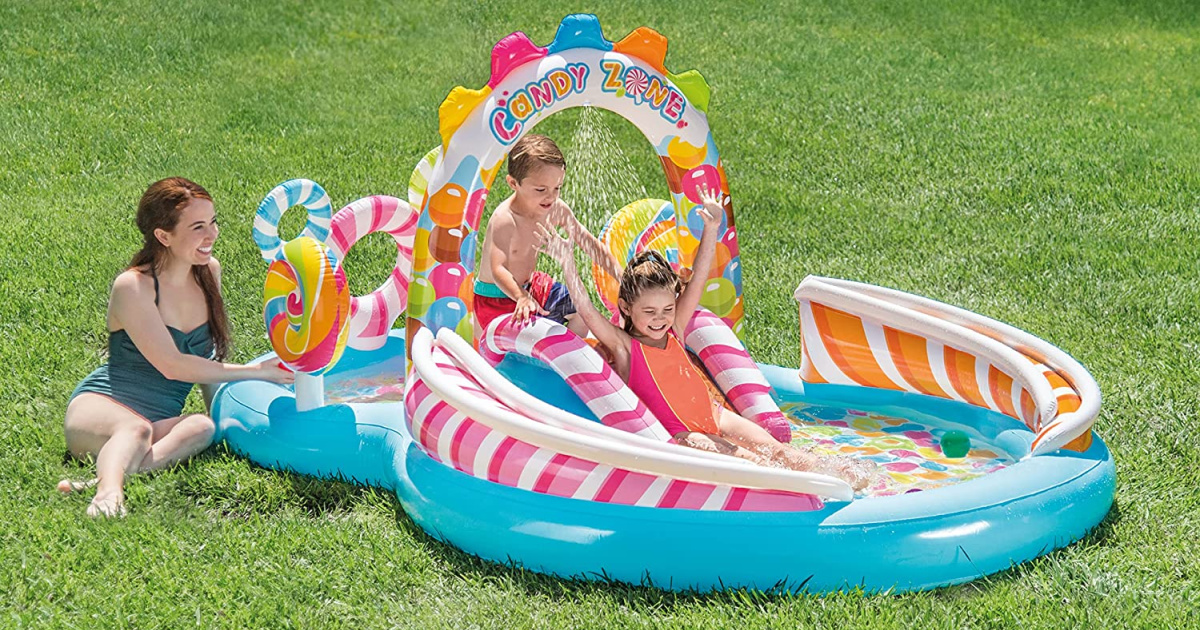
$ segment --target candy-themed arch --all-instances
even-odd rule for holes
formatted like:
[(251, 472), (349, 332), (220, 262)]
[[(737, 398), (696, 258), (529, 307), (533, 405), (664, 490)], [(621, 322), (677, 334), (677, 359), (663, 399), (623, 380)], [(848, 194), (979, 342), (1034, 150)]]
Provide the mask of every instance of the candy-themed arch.
[[(545, 49), (514, 33), (494, 49), (492, 81), (480, 90), (455, 89), (442, 108), (442, 145), (424, 156), (410, 180), (407, 202), (391, 196), (367, 196), (333, 213), (328, 194), (312, 180), (288, 180), (270, 191), (255, 215), (254, 240), (270, 267), (264, 289), (264, 321), (277, 358), (298, 370), (295, 389), (263, 381), (228, 382), (215, 393), (211, 410), (219, 438), (260, 465), (388, 488), (418, 527), (476, 557), (555, 575), (704, 591), (731, 587), (809, 593), (840, 590), (895, 592), (956, 584), (1001, 571), (1079, 539), (1106, 517), (1116, 488), (1113, 456), (1092, 429), (1101, 408), (1100, 389), (1085, 368), (1063, 351), (1024, 331), (948, 304), (870, 284), (809, 276), (798, 286), (800, 369), (757, 364), (734, 335), (742, 315), (739, 256), (723, 169), (706, 123), (707, 87), (697, 73), (670, 74), (663, 65), (666, 39), (644, 28), (615, 43), (604, 40), (594, 16), (570, 16)], [(588, 104), (613, 110), (641, 128), (661, 157), (672, 195), (667, 199), (633, 201), (611, 217), (600, 239), (618, 259), (646, 249), (662, 250), (673, 265), (691, 263), (696, 247), (695, 187), (719, 184), (726, 195), (723, 237), (704, 302), (681, 336), (734, 408), (784, 443), (798, 438), (828, 452), (877, 462), (881, 470), (859, 493), (825, 466), (803, 471), (778, 469), (673, 443), (647, 407), (584, 340), (546, 318), (519, 328), (498, 317), (472, 348), (470, 312), (476, 241), (484, 200), (511, 145), (540, 120), (562, 108)], [(350, 297), (342, 264), (359, 238), (377, 231), (394, 237), (397, 263), (381, 288), (363, 297)], [(699, 555), (675, 542), (681, 530), (702, 541), (751, 530), (762, 544), (743, 545), (737, 554)], [(284, 244), (278, 233), (279, 216), (298, 204), (309, 211), (305, 234)], [(408, 305), (410, 338), (391, 327)], [(597, 282), (601, 297), (611, 304), (616, 288)]]
[(563, 20), (552, 43), (538, 47), (521, 31), (499, 40), (491, 54), (491, 79), (481, 89), (455, 88), (438, 109), (442, 155), (430, 173), (417, 229), (408, 306), (408, 337), (423, 325), (432, 329), (451, 328), (469, 340), (473, 332), (472, 299), (479, 225), (489, 190), (511, 146), (545, 117), (571, 107), (592, 106), (609, 110), (633, 122), (651, 143), (662, 162), (676, 218), (681, 263), (690, 266), (703, 224), (698, 214), (700, 187), (722, 188), (724, 210), (717, 260), (701, 303), (739, 332), (743, 313), (741, 275), (725, 272), (741, 265), (727, 178), (707, 121), (710, 87), (696, 70), (674, 74), (665, 68), (666, 37), (643, 26), (615, 43), (605, 38), (595, 15), (570, 15)]

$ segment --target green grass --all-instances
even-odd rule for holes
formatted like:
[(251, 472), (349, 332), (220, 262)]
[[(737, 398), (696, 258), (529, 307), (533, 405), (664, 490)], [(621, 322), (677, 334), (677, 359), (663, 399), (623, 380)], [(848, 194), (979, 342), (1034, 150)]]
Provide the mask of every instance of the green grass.
[[(0, 1), (0, 358), (0, 386), (0, 626), (7, 627), (662, 627), (1182, 627), (1198, 625), (1199, 446), (1200, 294), (1194, 250), (1200, 226), (1200, 27), (1194, 2), (1033, 1), (992, 4), (918, 0), (718, 8), (705, 3), (605, 2), (600, 19), (610, 39), (647, 24), (669, 37), (671, 70), (699, 69), (714, 87), (710, 120), (730, 176), (743, 250), (749, 348), (762, 362), (797, 365), (797, 323), (790, 292), (806, 273), (842, 277), (915, 292), (1003, 320), (1059, 345), (1091, 370), (1106, 396), (1097, 429), (1116, 456), (1119, 482), (1114, 510), (1096, 532), (1066, 549), (968, 585), (900, 596), (780, 596), (734, 592), (697, 596), (629, 586), (559, 580), (478, 561), (419, 532), (388, 493), (254, 468), (219, 445), (185, 467), (134, 478), (128, 486), (130, 517), (116, 523), (85, 519), (86, 496), (57, 497), (54, 482), (84, 470), (63, 459), (62, 414), (73, 385), (103, 360), (107, 289), (139, 241), (132, 221), (136, 200), (149, 182), (176, 173), (200, 181), (214, 194), (225, 231), (218, 245), (239, 360), (267, 351), (259, 313), (263, 268), (248, 232), (254, 207), (272, 185), (298, 175), (321, 181), (338, 205), (371, 193), (401, 194), (414, 162), (438, 141), (436, 107), (454, 85), (480, 86), (487, 80), (490, 46), (516, 29), (545, 44), (572, 5), (549, 10), (536, 3), (425, 3), (264, 1), (250, 3)], [(351, 287), (361, 295), (381, 281), (393, 258), (387, 237), (374, 234), (349, 258)], [(653, 155), (632, 125), (613, 124), (649, 191), (663, 188)], [(538, 128), (569, 139), (576, 118), (568, 111)], [(284, 232), (297, 231), (301, 219), (288, 215)]]

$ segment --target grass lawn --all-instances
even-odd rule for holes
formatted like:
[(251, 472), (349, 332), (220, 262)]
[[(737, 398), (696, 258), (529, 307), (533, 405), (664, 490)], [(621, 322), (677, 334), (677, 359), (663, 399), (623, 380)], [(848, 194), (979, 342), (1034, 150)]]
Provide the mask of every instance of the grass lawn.
[[(493, 42), (517, 29), (544, 45), (573, 4), (546, 10), (541, 2), (393, 4), (375, 0), (225, 2), (195, 1), (0, 0), (0, 364), (0, 622), (0, 627), (739, 627), (1183, 627), (1200, 625), (1200, 497), (1194, 479), (1200, 467), (1200, 286), (1195, 251), (1200, 232), (1200, 15), (1192, 0), (963, 3), (950, 1), (810, 2), (801, 7), (610, 1), (596, 11), (610, 40), (646, 24), (670, 38), (669, 69), (700, 69), (714, 89), (710, 120), (730, 176), (743, 253), (749, 349), (762, 362), (798, 366), (797, 316), (790, 292), (807, 273), (842, 277), (914, 292), (998, 318), (1057, 344), (1091, 370), (1106, 397), (1096, 428), (1115, 454), (1119, 477), (1115, 507), (1097, 531), (1065, 550), (964, 586), (900, 596), (770, 596), (742, 591), (703, 595), (554, 579), (478, 561), (417, 530), (389, 493), (259, 469), (217, 445), (188, 466), (131, 479), (125, 521), (93, 521), (83, 516), (88, 496), (58, 497), (54, 482), (85, 470), (64, 460), (63, 411), (74, 384), (103, 361), (108, 286), (140, 242), (133, 221), (136, 200), (149, 182), (175, 173), (199, 181), (213, 193), (225, 232), (217, 245), (239, 361), (268, 350), (260, 315), (264, 267), (249, 234), (257, 201), (277, 182), (302, 175), (324, 184), (338, 206), (367, 194), (403, 194), (411, 167), (438, 140), (436, 108), (453, 86), (485, 84)], [(375, 288), (395, 258), (388, 236), (369, 236), (347, 259), (352, 289), (359, 295)], [(653, 153), (631, 124), (611, 124), (646, 190), (666, 192)], [(538, 128), (561, 139), (570, 160), (577, 112), (564, 112)], [(283, 222), (294, 235), (303, 219), (294, 211)]]

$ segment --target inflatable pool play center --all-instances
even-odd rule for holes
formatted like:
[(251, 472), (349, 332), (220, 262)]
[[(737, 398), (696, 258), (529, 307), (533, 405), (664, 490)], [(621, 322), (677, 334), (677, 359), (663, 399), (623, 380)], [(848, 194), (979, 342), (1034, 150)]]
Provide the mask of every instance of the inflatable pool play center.
[[(1104, 519), (1114, 498), (1115, 468), (1110, 452), (1093, 431), (1101, 392), (1090, 374), (1066, 353), (1030, 334), (971, 312), (911, 294), (867, 284), (809, 276), (795, 288), (801, 344), (798, 369), (755, 363), (740, 342), (744, 316), (740, 251), (729, 183), (708, 123), (709, 87), (699, 72), (666, 69), (666, 37), (643, 26), (616, 42), (606, 39), (594, 15), (565, 17), (551, 43), (540, 47), (519, 31), (502, 39), (492, 51), (490, 80), (478, 89), (455, 87), (438, 110), (441, 145), (419, 160), (404, 198), (374, 195), (333, 211), (327, 193), (312, 180), (290, 180), (271, 190), (258, 209), (252, 233), (267, 264), (264, 321), (277, 357), (298, 371), (295, 388), (260, 382), (229, 383), (218, 390), (213, 409), (220, 439), (259, 465), (394, 490), (407, 515), (431, 536), (479, 557), (557, 576), (630, 582), (680, 590), (739, 588), (794, 592), (919, 590), (966, 582), (1051, 552), (1080, 538)], [(634, 200), (610, 217), (600, 239), (621, 262), (646, 249), (659, 250), (676, 267), (690, 266), (701, 229), (698, 190), (720, 187), (725, 211), (714, 269), (684, 341), (732, 406), (785, 443), (874, 461), (880, 474), (857, 494), (843, 480), (822, 474), (777, 469), (677, 445), (590, 344), (547, 319), (516, 327), (505, 316), (476, 332), (472, 296), (478, 233), (488, 193), (511, 146), (546, 116), (580, 105), (609, 110), (638, 126), (660, 158), (671, 198)], [(341, 263), (357, 240), (370, 232), (390, 233), (397, 245), (396, 267), (377, 292), (351, 297)], [(285, 243), (278, 236), (279, 215), (295, 205), (309, 212), (303, 234)], [(610, 309), (616, 298), (616, 281), (595, 268), (596, 291)], [(736, 553), (697, 554), (679, 540), (718, 541)]]

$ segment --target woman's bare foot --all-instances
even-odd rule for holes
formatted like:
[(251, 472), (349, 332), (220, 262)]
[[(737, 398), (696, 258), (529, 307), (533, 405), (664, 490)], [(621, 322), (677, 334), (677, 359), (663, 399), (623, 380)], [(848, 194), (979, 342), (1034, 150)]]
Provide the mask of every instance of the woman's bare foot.
[(99, 517), (112, 518), (114, 517), (119, 518), (126, 516), (127, 512), (124, 502), (124, 497), (122, 491), (110, 491), (108, 492), (98, 492), (91, 502), (87, 510), (88, 516), (95, 518)]
[(94, 478), (84, 481), (77, 481), (69, 479), (64, 479), (57, 483), (57, 489), (60, 493), (67, 494), (78, 491), (88, 489), (95, 486), (99, 480), (98, 478)]

